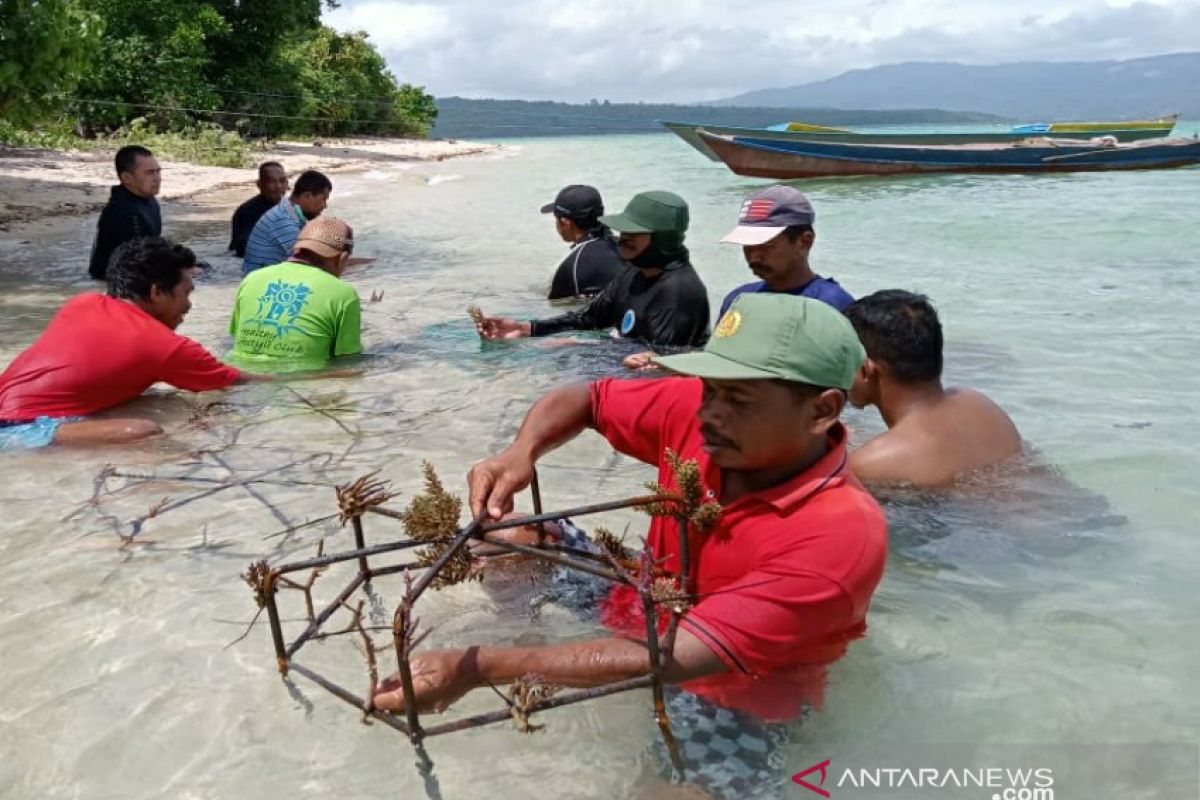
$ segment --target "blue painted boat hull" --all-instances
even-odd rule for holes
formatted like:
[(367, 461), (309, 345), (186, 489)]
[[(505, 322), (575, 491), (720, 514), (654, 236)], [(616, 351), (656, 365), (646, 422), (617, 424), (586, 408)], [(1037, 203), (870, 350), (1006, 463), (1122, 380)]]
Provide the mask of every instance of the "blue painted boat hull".
[(889, 175), (935, 173), (1025, 173), (1157, 169), (1200, 164), (1200, 141), (1187, 139), (1103, 147), (1085, 141), (1033, 146), (1002, 145), (969, 145), (930, 147), (781, 141), (746, 137), (722, 137), (700, 132), (704, 141), (732, 171), (740, 175), (779, 179), (861, 175)]
[[(924, 132), (882, 133), (855, 131), (836, 133), (782, 130), (766, 128), (735, 127), (664, 121), (663, 125), (703, 155), (713, 161), (721, 160), (700, 136), (701, 131), (721, 136), (766, 139), (774, 141), (803, 141), (829, 143), (945, 146), (963, 144), (1018, 142), (1028, 137), (1030, 133), (1000, 132)], [(1124, 142), (1167, 136), (1171, 130), (1123, 129), (1114, 122), (1114, 127), (1092, 131), (1085, 134), (1048, 131), (1037, 135), (1053, 138), (1072, 138), (1110, 135)]]

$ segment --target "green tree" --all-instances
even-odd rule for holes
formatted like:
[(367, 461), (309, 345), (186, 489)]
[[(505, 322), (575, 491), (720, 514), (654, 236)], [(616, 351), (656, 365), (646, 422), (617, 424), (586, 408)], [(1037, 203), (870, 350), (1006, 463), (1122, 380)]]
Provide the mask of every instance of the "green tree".
[(341, 34), (325, 26), (313, 33), (295, 36), (282, 53), (282, 61), (299, 76), (296, 86), (300, 99), (296, 115), (326, 120), (319, 122), (302, 122), (300, 126), (323, 134), (358, 133), (375, 134), (424, 135), (437, 111), (432, 98), (418, 88), (407, 85), (400, 87), (381, 56), (369, 42), (366, 32)]
[(207, 70), (215, 55), (210, 50), (211, 41), (228, 32), (229, 24), (210, 3), (199, 0), (90, 0), (106, 21), (101, 53), (80, 85), (80, 94), (89, 101), (80, 105), (84, 127), (90, 130), (115, 128), (133, 118), (142, 117), (158, 128), (168, 129), (185, 125), (195, 118), (194, 113), (165, 110), (171, 108), (219, 110), (222, 96), (213, 90)]
[(92, 135), (120, 131), (127, 139), (177, 131), (214, 136), (213, 125), (244, 134), (312, 133), (325, 134), (353, 133), (423, 135), (438, 112), (431, 97), (418, 87), (399, 84), (364, 33), (341, 34), (319, 24), (322, 7), (336, 7), (336, 0), (0, 0), (0, 110), (6, 123), (24, 126), (45, 118), (55, 109), (75, 112), (77, 129)]
[(439, 113), (433, 96), (427, 93), (424, 88), (405, 83), (400, 86), (396, 92), (395, 111), (396, 115), (407, 122), (408, 127), (403, 132), (409, 135), (420, 136), (426, 136), (430, 128)]
[(56, 111), (61, 111), (97, 51), (101, 27), (99, 16), (82, 9), (75, 0), (0, 0), (0, 118), (15, 124), (31, 124)]

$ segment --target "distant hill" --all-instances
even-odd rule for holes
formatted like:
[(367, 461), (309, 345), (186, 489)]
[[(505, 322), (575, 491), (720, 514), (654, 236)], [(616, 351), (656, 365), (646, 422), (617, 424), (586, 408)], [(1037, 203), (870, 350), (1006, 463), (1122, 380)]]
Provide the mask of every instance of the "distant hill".
[(731, 108), (654, 104), (611, 104), (607, 102), (576, 104), (536, 101), (448, 98), (437, 98), (438, 114), (433, 135), (444, 138), (485, 138), (649, 132), (663, 132), (659, 120), (702, 122), (726, 125), (761, 126), (792, 120), (835, 126), (988, 123), (1002, 121), (992, 115), (932, 110), (854, 110), (831, 108)]
[(1152, 117), (1178, 112), (1186, 119), (1200, 119), (1200, 53), (1186, 53), (1118, 61), (1078, 62), (1033, 62), (980, 66), (941, 62), (911, 62), (846, 72), (831, 79), (788, 87), (754, 91), (714, 102), (718, 106), (790, 107), (809, 106), (868, 109), (933, 107), (953, 111), (979, 111), (1020, 120), (1133, 118)]

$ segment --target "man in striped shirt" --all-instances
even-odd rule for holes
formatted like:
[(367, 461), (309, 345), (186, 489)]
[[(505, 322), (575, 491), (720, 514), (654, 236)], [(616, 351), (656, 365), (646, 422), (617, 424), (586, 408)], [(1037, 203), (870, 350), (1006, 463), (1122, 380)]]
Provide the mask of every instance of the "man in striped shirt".
[(320, 172), (309, 170), (299, 176), (290, 195), (264, 214), (255, 225), (247, 242), (242, 272), (246, 274), (261, 267), (277, 264), (287, 260), (304, 225), (321, 214), (326, 207), (332, 190), (332, 182)]

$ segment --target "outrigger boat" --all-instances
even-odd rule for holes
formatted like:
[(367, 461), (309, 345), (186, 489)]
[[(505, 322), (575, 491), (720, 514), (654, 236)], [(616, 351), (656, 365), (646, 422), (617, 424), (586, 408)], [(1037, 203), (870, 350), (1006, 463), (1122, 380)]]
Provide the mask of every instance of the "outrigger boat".
[(752, 138), (765, 140), (896, 145), (922, 145), (933, 146), (1017, 142), (1034, 135), (1053, 138), (1114, 137), (1119, 142), (1129, 142), (1168, 136), (1177, 120), (1177, 115), (1159, 119), (1123, 122), (1066, 123), (1048, 123), (1029, 126), (1018, 126), (1009, 131), (981, 132), (879, 133), (832, 128), (799, 122), (784, 123), (766, 128), (752, 128), (663, 121), (664, 126), (712, 161), (721, 160), (699, 136), (700, 129), (719, 136)]
[(1159, 169), (1200, 164), (1200, 139), (1180, 139), (1122, 144), (1109, 141), (1037, 139), (1014, 143), (994, 143), (939, 146), (852, 144), (805, 141), (784, 141), (756, 138), (720, 136), (701, 130), (698, 136), (734, 173), (744, 176), (786, 180), (815, 177), (944, 173), (1027, 173)]

